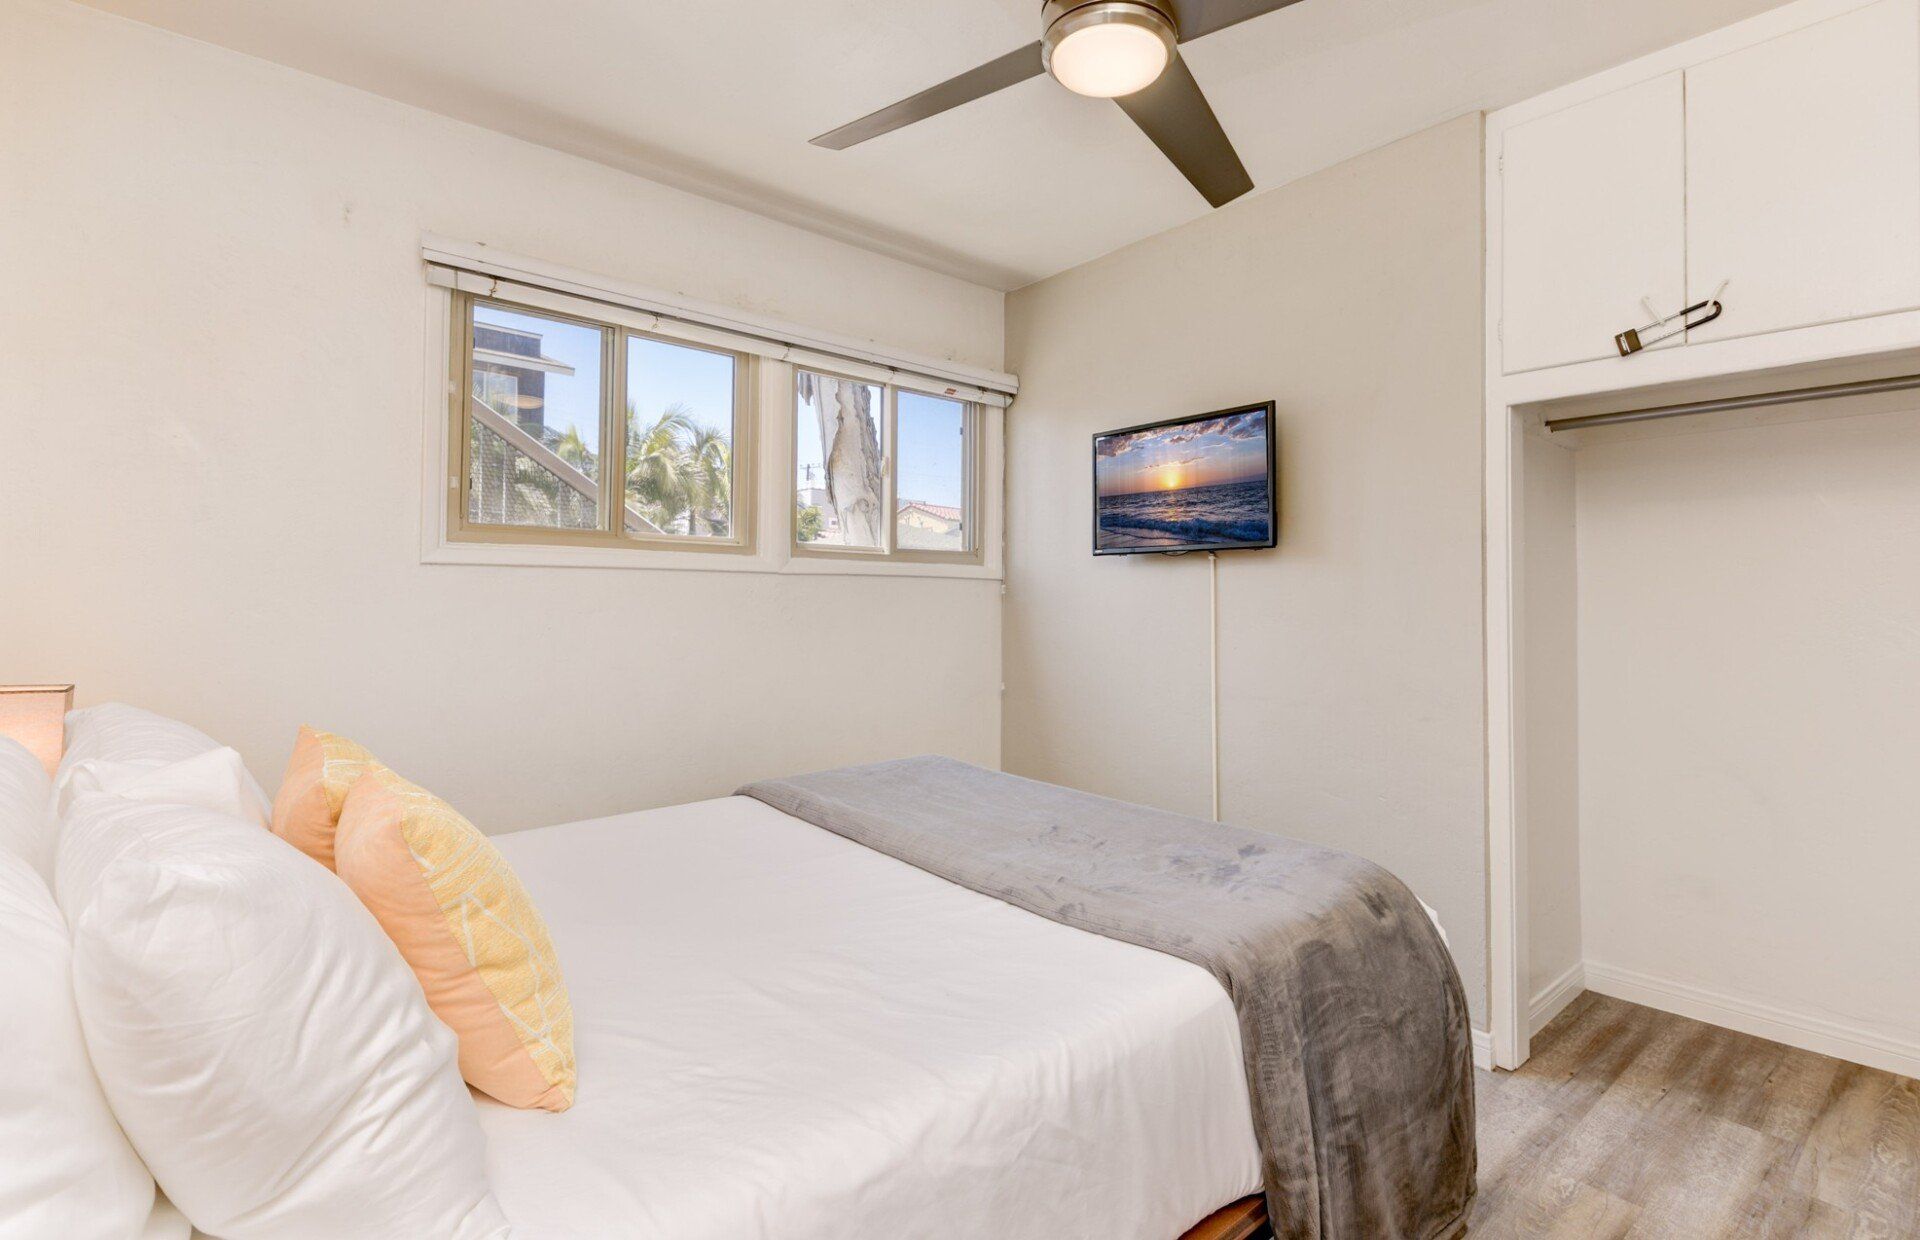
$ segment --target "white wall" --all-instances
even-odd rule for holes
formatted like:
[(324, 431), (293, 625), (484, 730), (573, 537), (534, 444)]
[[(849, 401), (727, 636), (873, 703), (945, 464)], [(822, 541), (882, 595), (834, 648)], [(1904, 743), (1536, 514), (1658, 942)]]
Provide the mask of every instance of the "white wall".
[(1579, 992), (1579, 971), (1583, 961), (1579, 819), (1576, 523), (1575, 454), (1536, 428), (1523, 437), (1519, 590), (1520, 608), (1517, 699), (1522, 716), (1518, 761), (1520, 792), (1524, 812), (1528, 914), (1523, 923), (1527, 938), (1527, 1001), (1535, 1030)]
[(1920, 580), (1920, 409), (1588, 444), (1577, 453), (1582, 870), (1585, 947), (1595, 985), (1805, 1044), (1769, 1019), (1818, 1034), (1821, 1050), (1920, 1072)]
[(926, 750), (997, 762), (1000, 602), (996, 582), (420, 565), (420, 473), (428, 301), (417, 254), (423, 231), (455, 236), (925, 354), (997, 367), (1004, 342), (1001, 295), (522, 142), (57, 0), (13, 0), (0, 8), (0, 544), (10, 589), (0, 616), (0, 680), (76, 680), (83, 703), (117, 697), (179, 715), (234, 743), (271, 787), (301, 721), (346, 731), (495, 830), (721, 794), (748, 777)]
[(1479, 118), (1469, 115), (1016, 292), (1008, 300), (1008, 362), (1022, 377), (1022, 394), (1009, 416), (1009, 532), (1004, 756), (1009, 770), (1187, 813), (1208, 813), (1207, 559), (1091, 556), (1090, 435), (1099, 430), (1272, 398), (1278, 402), (1281, 509), (1280, 548), (1220, 556), (1223, 817), (1240, 824), (1349, 848), (1392, 868), (1443, 915), (1478, 1022), (1485, 1010), (1485, 839), (1481, 491), (1481, 151)]

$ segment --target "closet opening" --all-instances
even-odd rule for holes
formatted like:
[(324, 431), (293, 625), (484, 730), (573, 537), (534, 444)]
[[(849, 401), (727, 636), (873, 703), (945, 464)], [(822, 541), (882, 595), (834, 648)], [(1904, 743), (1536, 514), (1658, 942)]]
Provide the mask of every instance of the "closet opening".
[(1531, 1037), (1585, 989), (1910, 1076), (1920, 1065), (1920, 910), (1910, 893), (1920, 851), (1920, 528), (1920, 353), (1900, 353), (1489, 408), (1488, 480), (1491, 935), (1495, 1063), (1524, 1063)]

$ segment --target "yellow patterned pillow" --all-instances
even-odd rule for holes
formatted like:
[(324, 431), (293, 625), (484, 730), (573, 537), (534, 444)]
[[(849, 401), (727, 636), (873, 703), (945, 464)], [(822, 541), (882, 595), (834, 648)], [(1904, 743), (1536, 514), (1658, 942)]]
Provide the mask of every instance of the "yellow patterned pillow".
[(488, 838), (444, 801), (383, 768), (371, 771), (348, 790), (335, 842), (338, 873), (386, 930), (416, 974), (436, 1015), (458, 1035), (461, 1073), (472, 1086), (509, 1105), (563, 1111), (573, 1103), (576, 1079), (570, 1002), (545, 925), (516, 875)]
[(369, 752), (349, 739), (302, 725), (285, 774), (274, 799), (271, 825), (274, 832), (329, 869), (335, 869), (335, 829), (349, 788), (366, 772), (380, 765)]

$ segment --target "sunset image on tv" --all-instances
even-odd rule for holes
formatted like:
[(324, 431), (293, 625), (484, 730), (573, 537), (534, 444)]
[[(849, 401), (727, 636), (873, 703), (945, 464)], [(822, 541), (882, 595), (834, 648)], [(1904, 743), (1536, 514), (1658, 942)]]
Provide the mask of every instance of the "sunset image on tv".
[(1096, 552), (1161, 551), (1274, 545), (1269, 406), (1260, 407), (1095, 437)]

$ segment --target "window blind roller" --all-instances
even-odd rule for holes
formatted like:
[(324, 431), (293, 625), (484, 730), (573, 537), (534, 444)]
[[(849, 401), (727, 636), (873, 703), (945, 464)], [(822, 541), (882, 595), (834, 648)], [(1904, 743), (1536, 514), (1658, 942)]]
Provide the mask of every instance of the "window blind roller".
[(886, 383), (1004, 409), (1018, 390), (1017, 377), (951, 362), (886, 352), (868, 343), (838, 338), (767, 319), (757, 319), (726, 308), (686, 303), (665, 294), (461, 243), (429, 241), (423, 248), (428, 284), (536, 307), (585, 314), (672, 339), (718, 347), (876, 383)]

